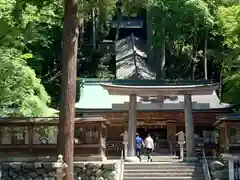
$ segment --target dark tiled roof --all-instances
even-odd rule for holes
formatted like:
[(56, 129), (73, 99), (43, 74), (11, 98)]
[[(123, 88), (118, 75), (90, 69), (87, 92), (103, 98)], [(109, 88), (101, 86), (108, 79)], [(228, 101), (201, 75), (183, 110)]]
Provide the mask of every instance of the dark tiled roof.
[(147, 56), (145, 50), (144, 45), (139, 38), (133, 36), (133, 35), (126, 38), (120, 40), (116, 42), (116, 78), (119, 79), (155, 79), (156, 75), (156, 74), (152, 72), (147, 62)]

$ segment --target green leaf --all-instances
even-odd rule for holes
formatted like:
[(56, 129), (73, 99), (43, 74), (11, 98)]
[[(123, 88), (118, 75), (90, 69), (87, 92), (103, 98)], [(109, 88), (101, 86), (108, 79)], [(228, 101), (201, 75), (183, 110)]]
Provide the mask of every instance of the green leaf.
[(26, 60), (34, 58), (33, 57), (33, 55), (29, 53), (27, 53), (22, 55), (21, 54), (21, 58), (22, 58)]

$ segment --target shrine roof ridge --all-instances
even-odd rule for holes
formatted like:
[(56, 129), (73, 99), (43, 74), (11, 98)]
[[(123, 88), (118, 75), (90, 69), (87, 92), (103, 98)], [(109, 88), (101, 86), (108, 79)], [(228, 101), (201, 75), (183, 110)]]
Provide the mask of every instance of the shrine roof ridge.
[(180, 79), (174, 80), (167, 80), (169, 79), (163, 80), (141, 80), (133, 79), (135, 80), (127, 79), (109, 79), (91, 78), (82, 78), (81, 80), (85, 83), (95, 84), (93, 83), (100, 84), (107, 84), (115, 86), (124, 86), (128, 87), (133, 86), (139, 87), (144, 86), (148, 87), (157, 86), (162, 86), (169, 87), (167, 86), (174, 87), (182, 87), (180, 86), (187, 87), (197, 87), (208, 86), (219, 85), (219, 83), (214, 81), (215, 80), (184, 80)]
[(129, 87), (148, 88), (161, 87), (165, 88), (169, 87), (173, 88), (186, 87), (184, 88), (190, 87), (188, 88), (202, 87), (206, 87), (211, 86), (218, 85), (220, 84), (213, 81), (207, 80), (197, 80), (193, 81), (185, 80), (122, 80), (118, 79), (116, 80), (115, 80), (110, 83), (101, 83), (111, 86), (115, 86)]
[(96, 84), (105, 83), (110, 83), (114, 80), (110, 79), (107, 79), (97, 78), (79, 78), (79, 81), (82, 81), (82, 83)]

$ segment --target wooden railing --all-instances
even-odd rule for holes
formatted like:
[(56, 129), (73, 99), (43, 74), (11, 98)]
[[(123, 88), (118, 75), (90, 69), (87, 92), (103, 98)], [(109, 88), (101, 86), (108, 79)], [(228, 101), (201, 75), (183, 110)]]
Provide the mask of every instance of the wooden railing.
[[(23, 144), (19, 145), (9, 144), (2, 144), (1, 143), (0, 148), (1, 149), (0, 156), (6, 155), (5, 156), (9, 155), (10, 156), (45, 156), (50, 155), (48, 156), (56, 155), (57, 149), (57, 144)], [(87, 153), (90, 155), (95, 154), (99, 154), (100, 145), (99, 143), (97, 144), (75, 144), (74, 147), (74, 151), (75, 155)]]
[(123, 145), (122, 141), (106, 141), (106, 152), (108, 156), (109, 154), (116, 155), (120, 155), (121, 150), (123, 149)]

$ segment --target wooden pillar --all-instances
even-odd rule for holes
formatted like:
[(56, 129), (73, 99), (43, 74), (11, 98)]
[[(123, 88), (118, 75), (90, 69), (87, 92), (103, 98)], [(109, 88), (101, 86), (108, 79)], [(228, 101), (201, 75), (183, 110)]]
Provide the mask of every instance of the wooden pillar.
[(225, 143), (226, 141), (225, 146), (225, 152), (229, 152), (229, 140), (228, 131), (228, 127), (226, 122), (224, 122), (224, 126), (225, 138)]
[(33, 142), (34, 130), (33, 132), (34, 126), (32, 125), (31, 124), (28, 128), (28, 138), (29, 150), (30, 154), (32, 151)]
[(225, 135), (226, 137), (225, 132), (225, 128), (224, 123), (221, 123), (220, 126), (220, 133), (219, 131), (220, 135), (220, 145), (221, 151), (223, 151), (224, 153), (226, 145), (226, 140)]
[(171, 138), (172, 141), (176, 141), (176, 122), (174, 121), (168, 121), (167, 124), (167, 138)]

